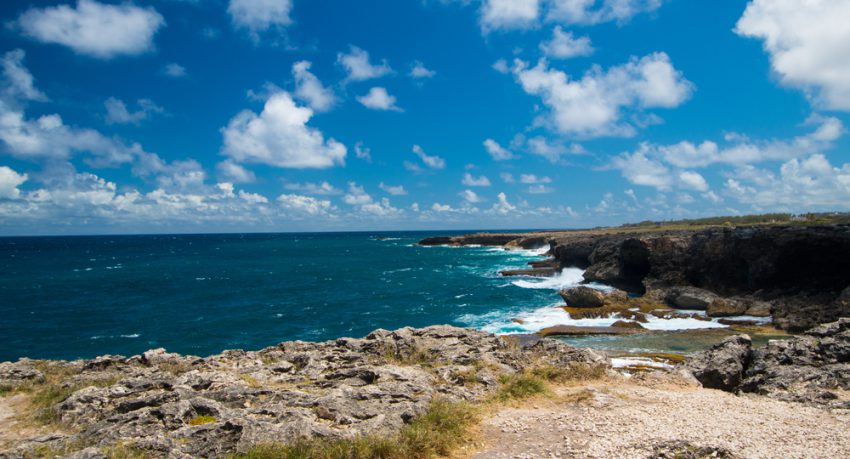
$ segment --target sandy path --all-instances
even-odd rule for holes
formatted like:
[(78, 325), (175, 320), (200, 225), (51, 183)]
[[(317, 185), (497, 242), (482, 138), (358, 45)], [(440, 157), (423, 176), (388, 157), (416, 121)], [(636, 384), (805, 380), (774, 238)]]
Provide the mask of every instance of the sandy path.
[(683, 440), (695, 445), (726, 448), (744, 458), (850, 458), (850, 414), (846, 411), (831, 411), (754, 396), (739, 397), (720, 391), (676, 385), (616, 382), (604, 382), (580, 388), (563, 388), (558, 390), (558, 398), (551, 401), (530, 402), (527, 407), (504, 409), (487, 417), (481, 428), (482, 440), (473, 458), (646, 458), (652, 451), (652, 446), (661, 442)]

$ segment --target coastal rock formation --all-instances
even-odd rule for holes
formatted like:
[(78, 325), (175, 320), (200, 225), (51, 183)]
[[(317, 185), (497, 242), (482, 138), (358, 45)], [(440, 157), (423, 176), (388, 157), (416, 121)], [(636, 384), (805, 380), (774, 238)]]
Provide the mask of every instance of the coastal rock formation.
[(784, 400), (850, 408), (850, 401), (842, 394), (850, 389), (850, 318), (843, 318), (837, 321), (815, 327), (804, 334), (791, 339), (770, 341), (765, 347), (753, 349), (746, 335), (731, 337), (718, 345), (691, 358), (687, 365), (704, 386), (735, 392), (752, 392)]
[(740, 385), (749, 362), (752, 351), (752, 341), (748, 335), (736, 335), (725, 339), (711, 348), (694, 356), (688, 363), (695, 377), (704, 387), (729, 391), (733, 391)]
[(742, 313), (747, 315), (772, 316), (776, 327), (792, 331), (800, 331), (850, 315), (850, 225), (796, 226), (766, 225), (749, 227), (716, 227), (698, 230), (631, 232), (617, 229), (523, 234), (485, 234), (453, 237), (443, 242), (458, 245), (471, 244), (516, 245), (525, 240), (546, 241), (550, 247), (549, 252), (560, 267), (576, 266), (585, 270), (585, 281), (601, 282), (632, 293), (643, 294), (678, 308), (709, 310), (711, 316), (724, 316)]
[(376, 330), (363, 339), (342, 338), (321, 343), (287, 342), (255, 352), (236, 350), (205, 358), (184, 356), (155, 349), (134, 357), (106, 356), (84, 361), (57, 362), (23, 360), (0, 365), (0, 387), (25, 394), (51, 394), (48, 402), (29, 415), (59, 427), (47, 437), (28, 439), (1, 453), (0, 458), (18, 457), (37, 448), (55, 448), (70, 444), (97, 447), (121, 444), (142, 450), (151, 457), (220, 457), (269, 441), (289, 441), (303, 437), (346, 437), (397, 432), (403, 425), (424, 412), (434, 396), (474, 401), (497, 389), (499, 377), (536, 364), (566, 367), (576, 364), (607, 366), (606, 360), (591, 350), (576, 349), (554, 340), (541, 340), (525, 345), (482, 332), (445, 326), (435, 326), (422, 329)]
[(559, 295), (565, 300), (567, 306), (577, 308), (595, 308), (603, 306), (606, 302), (605, 294), (599, 290), (583, 286), (579, 286), (568, 289), (562, 290)]

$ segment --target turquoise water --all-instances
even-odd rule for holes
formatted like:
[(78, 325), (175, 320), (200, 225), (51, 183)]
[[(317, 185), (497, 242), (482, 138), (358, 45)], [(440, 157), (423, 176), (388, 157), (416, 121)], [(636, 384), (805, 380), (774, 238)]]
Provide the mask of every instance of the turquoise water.
[(362, 336), (374, 329), (447, 323), (462, 326), (504, 328), (510, 317), (559, 302), (554, 288), (522, 288), (497, 273), (501, 269), (522, 267), (539, 256), (530, 251), (509, 252), (487, 247), (474, 248), (418, 247), (414, 243), (430, 233), (129, 236), (0, 238), (0, 358), (0, 362), (24, 356), (35, 358), (75, 358), (109, 354), (133, 355), (156, 346), (176, 352), (207, 355), (231, 348), (257, 349), (287, 340), (323, 340), (346, 336)]

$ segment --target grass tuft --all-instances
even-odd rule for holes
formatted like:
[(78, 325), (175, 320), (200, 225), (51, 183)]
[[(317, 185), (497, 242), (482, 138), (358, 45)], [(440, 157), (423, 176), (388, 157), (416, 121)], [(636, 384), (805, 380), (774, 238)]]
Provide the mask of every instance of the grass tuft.
[(503, 375), (499, 378), (501, 386), (495, 394), (494, 398), (499, 401), (504, 402), (514, 400), (520, 400), (541, 395), (550, 395), (551, 391), (548, 382), (539, 376), (535, 375), (527, 371), (525, 372), (509, 375)]
[(204, 415), (199, 415), (189, 420), (189, 425), (194, 426), (202, 425), (217, 422), (217, 420), (214, 416)]
[(468, 438), (470, 428), (477, 420), (477, 413), (473, 406), (465, 402), (455, 402), (444, 399), (433, 399), (427, 412), (404, 427), (397, 435), (389, 437), (375, 436), (358, 437), (353, 439), (304, 439), (288, 445), (273, 443), (256, 445), (245, 452), (230, 456), (231, 459), (428, 459), (438, 456), (448, 455)]

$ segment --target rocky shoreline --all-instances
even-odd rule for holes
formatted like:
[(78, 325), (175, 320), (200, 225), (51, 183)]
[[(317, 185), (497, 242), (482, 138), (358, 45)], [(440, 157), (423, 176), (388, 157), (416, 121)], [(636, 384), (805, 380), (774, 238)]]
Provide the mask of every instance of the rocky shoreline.
[[(0, 363), (0, 458), (59, 457), (94, 459), (126, 457), (186, 458), (199, 457), (235, 457), (263, 444), (289, 444), (304, 439), (388, 438), (424, 416), (436, 399), (483, 404), (502, 394), (532, 390), (548, 394), (539, 374), (569, 385), (551, 393), (592, 417), (582, 403), (590, 399), (599, 408), (618, 405), (605, 391), (646, 395), (645, 383), (653, 387), (652, 397), (662, 397), (665, 385), (688, 387), (690, 392), (716, 389), (748, 397), (747, 405), (778, 415), (777, 419), (792, 419), (798, 411), (814, 424), (822, 411), (834, 428), (850, 411), (850, 227), (835, 225), (819, 227), (760, 227), (652, 232), (583, 231), (521, 234), (483, 234), (425, 239), (423, 245), (489, 245), (529, 249), (548, 248), (549, 259), (532, 262), (529, 269), (502, 274), (550, 276), (567, 267), (583, 268), (585, 282), (601, 282), (616, 288), (604, 291), (580, 286), (560, 292), (565, 310), (575, 317), (617, 317), (622, 320), (600, 330), (566, 326), (549, 328), (535, 335), (505, 336), (447, 326), (377, 330), (362, 338), (341, 338), (320, 343), (293, 341), (255, 351), (231, 350), (209, 357), (184, 356), (157, 349), (129, 357), (105, 355), (91, 360), (63, 361), (20, 360)], [(683, 361), (674, 357), (662, 365), (612, 366), (612, 360), (602, 352), (573, 347), (545, 336), (564, 334), (644, 334), (642, 323), (653, 317), (675, 318), (680, 309), (695, 309), (712, 318), (746, 315), (769, 318), (782, 329), (806, 333), (755, 348), (747, 335), (736, 335)], [(702, 457), (739, 457), (728, 441), (722, 448), (700, 443), (699, 429), (688, 436), (624, 444), (605, 450), (608, 441), (585, 445), (575, 457), (641, 457), (678, 457), (679, 453), (706, 452)], [(492, 433), (492, 453), (469, 453), (476, 457), (512, 457), (523, 452), (498, 443), (503, 431)], [(717, 400), (734, 407), (734, 400), (692, 394), (685, 397), (705, 404), (696, 411), (709, 414)], [(771, 457), (772, 444), (756, 445), (760, 457)], [(539, 425), (517, 427), (517, 431), (550, 432)], [(798, 457), (815, 457), (823, 444), (801, 445), (816, 452)], [(639, 428), (646, 422), (639, 417), (627, 422)], [(498, 426), (503, 421), (493, 417), (484, 424)], [(829, 445), (829, 451), (846, 451), (842, 445)], [(632, 402), (633, 414), (642, 410)]]
[(797, 332), (850, 315), (850, 225), (797, 226), (770, 225), (746, 227), (718, 227), (696, 230), (630, 232), (617, 229), (529, 233), (483, 233), (452, 237), (425, 238), (421, 245), (491, 245), (509, 248), (548, 248), (549, 259), (530, 263), (529, 269), (502, 273), (506, 275), (552, 275), (567, 267), (582, 268), (586, 282), (599, 282), (673, 308), (707, 310), (708, 315), (714, 317), (745, 315), (770, 316), (776, 328)]

